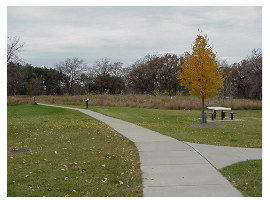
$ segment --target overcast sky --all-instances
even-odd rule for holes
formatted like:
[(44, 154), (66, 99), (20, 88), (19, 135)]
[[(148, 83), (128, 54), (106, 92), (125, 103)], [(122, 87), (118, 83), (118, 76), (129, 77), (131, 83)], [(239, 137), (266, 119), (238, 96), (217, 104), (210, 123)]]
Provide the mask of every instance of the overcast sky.
[(127, 65), (134, 63), (138, 59), (144, 57), (147, 53), (154, 54), (164, 54), (168, 53), (181, 55), (186, 51), (190, 51), (199, 29), (205, 34), (207, 34), (214, 51), (220, 59), (225, 59), (229, 64), (240, 61), (250, 54), (253, 48), (262, 48), (262, 7), (182, 7), (177, 7), (8, 7), (8, 11), (7, 32), (10, 37), (16, 36), (20, 37), (21, 42), (25, 42), (24, 50), (21, 54), (26, 63), (29, 63), (35, 66), (45, 66), (49, 68), (53, 68), (55, 64), (71, 57), (78, 57), (90, 64), (101, 58), (108, 57), (113, 62), (120, 61)]

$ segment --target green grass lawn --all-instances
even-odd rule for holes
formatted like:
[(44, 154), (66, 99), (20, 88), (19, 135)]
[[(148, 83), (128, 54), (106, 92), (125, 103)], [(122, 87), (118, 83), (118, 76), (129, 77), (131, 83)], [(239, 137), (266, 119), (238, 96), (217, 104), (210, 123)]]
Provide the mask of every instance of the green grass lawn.
[(262, 161), (260, 160), (250, 160), (248, 161), (240, 162), (224, 168), (219, 171), (245, 196), (256, 197), (261, 197), (262, 195)]
[[(106, 107), (90, 106), (90, 109), (103, 114), (130, 122), (153, 130), (180, 140), (198, 143), (246, 147), (262, 147), (262, 114), (261, 110), (237, 110), (236, 119), (240, 119), (243, 121), (231, 122), (214, 122), (219, 127), (195, 127), (190, 124), (199, 123), (200, 111), (194, 110), (171, 110), (151, 109), (120, 107)], [(113, 172), (117, 167), (101, 167), (103, 162), (99, 160), (107, 160), (109, 153), (105, 155), (95, 152), (94, 156), (96, 159), (93, 165), (97, 175), (92, 179), (96, 180), (95, 186), (89, 190), (96, 188), (96, 193), (83, 193), (80, 195), (71, 191), (71, 189), (67, 187), (68, 192), (64, 192), (68, 195), (75, 196), (142, 196), (142, 191), (138, 161), (138, 155), (132, 144), (119, 135), (115, 136), (127, 145), (127, 150), (133, 157), (124, 158), (120, 160), (125, 154), (118, 155), (119, 162), (130, 160), (132, 164), (124, 169), (122, 165), (118, 163), (110, 164), (116, 166), (119, 164), (123, 170), (128, 172)], [(83, 134), (84, 130), (79, 129), (75, 127), (75, 123), (85, 123), (82, 121), (90, 121), (91, 125), (87, 124), (87, 128), (98, 127), (99, 137), (106, 140), (107, 138), (101, 135), (104, 130), (108, 130), (113, 131), (109, 127), (87, 116), (82, 115), (78, 112), (68, 111), (62, 109), (45, 107), (39, 107), (40, 112), (36, 113), (36, 106), (24, 106), (35, 110), (30, 114), (34, 121), (28, 119), (17, 119), (23, 118), (22, 114), (26, 117), (28, 110), (17, 116), (17, 110), (9, 107), (9, 120), (13, 117), (20, 129), (24, 129), (26, 125), (34, 127), (30, 123), (38, 121), (46, 125), (50, 119), (45, 116), (55, 118), (51, 125), (62, 125), (55, 122), (68, 119), (72, 122), (66, 121), (66, 126), (71, 125), (69, 130), (62, 126), (61, 131), (54, 127), (48, 132), (51, 134), (60, 133), (63, 129), (68, 131), (59, 137), (63, 140), (63, 136), (74, 130)], [(237, 188), (241, 191), (244, 196), (261, 196), (262, 186), (262, 172), (261, 161), (247, 161), (238, 163), (220, 170), (221, 173)], [(104, 152), (104, 140), (97, 141), (96, 134), (90, 136), (96, 143), (92, 143), (91, 149), (97, 149), (96, 145), (100, 146), (100, 152)], [(14, 194), (15, 188), (20, 188), (20, 185), (9, 178), (9, 194)], [(35, 155), (31, 146), (32, 152), (30, 153), (13, 154), (9, 153), (9, 162), (14, 160), (15, 156), (31, 156)], [(27, 142), (20, 142), (20, 140), (16, 140), (13, 148), (29, 148)], [(34, 173), (31, 168), (31, 173), (27, 174), (27, 170), (20, 176), (22, 180), (29, 180)], [(53, 191), (46, 184), (50, 184), (53, 179), (49, 178), (51, 181), (45, 183), (44, 194)], [(26, 163), (25, 157), (19, 167), (15, 167), (15, 174)], [(106, 168), (108, 169), (107, 174), (117, 173), (116, 178), (108, 175), (102, 175)], [(51, 147), (50, 152), (53, 156), (59, 155), (59, 152)], [(43, 159), (46, 165), (48, 160), (53, 161), (48, 158), (40, 158), (38, 163), (43, 163)], [(59, 118), (58, 114), (52, 112), (59, 112), (69, 114), (70, 118), (66, 115)], [(137, 171), (124, 178), (122, 174), (126, 175), (132, 169)], [(111, 192), (107, 186), (115, 186), (115, 192)], [(122, 149), (109, 149), (114, 150), (113, 154), (118, 154)], [(31, 185), (24, 188), (23, 190), (34, 190)], [(14, 126), (9, 121), (9, 128), (15, 130)], [(12, 133), (18, 139), (18, 130)], [(129, 194), (124, 194), (128, 189), (132, 190)], [(124, 188), (125, 183), (129, 183), (128, 188)], [(63, 181), (60, 176), (59, 180), (65, 183), (68, 179)], [(72, 107), (85, 108), (84, 106), (74, 106)], [(87, 158), (82, 158), (82, 162), (89, 163), (83, 160)], [(78, 121), (81, 117), (85, 118), (81, 121)], [(10, 138), (7, 143), (12, 143)], [(77, 164), (73, 166), (78, 165), (78, 161), (74, 160)], [(47, 110), (42, 113), (43, 108)], [(88, 181), (90, 177), (85, 177)], [(15, 105), (14, 108), (20, 108)], [(32, 141), (36, 139), (33, 136)], [(31, 197), (36, 195), (27, 195)], [(54, 165), (59, 166), (56, 162)], [(17, 123), (25, 123), (23, 125)], [(16, 146), (20, 143), (20, 147)], [(99, 123), (93, 126), (94, 123)], [(116, 135), (118, 133), (112, 132)], [(53, 177), (57, 175), (50, 175)], [(73, 189), (77, 192), (79, 190)], [(104, 190), (101, 186), (105, 187)]]
[(247, 147), (253, 147), (262, 148), (262, 110), (238, 110), (235, 118), (243, 120), (241, 121), (229, 122), (212, 122), (218, 125), (218, 127), (195, 127), (190, 124), (199, 123), (200, 110), (173, 110), (151, 109), (139, 108), (117, 107), (105, 107), (91, 106), (90, 109), (100, 113), (127, 121), (163, 134), (177, 139), (183, 141), (216, 145)]
[[(231, 122), (213, 122), (221, 127), (196, 127), (189, 125), (195, 123), (199, 123), (198, 118), (200, 114), (200, 111), (192, 110), (168, 110), (154, 109), (107, 107), (95, 107), (91, 106), (90, 108), (95, 111), (106, 115), (124, 120), (150, 129), (175, 138), (179, 140), (200, 143), (218, 145), (246, 147), (262, 147), (262, 114), (261, 110), (238, 110), (236, 116), (237, 119), (241, 119), (243, 121)], [(238, 163), (220, 170), (220, 171), (235, 187), (241, 191), (244, 196), (262, 196), (262, 160), (257, 160), (255, 161), (249, 161)]]
[[(75, 111), (57, 108), (35, 105), (20, 105), (18, 106), (8, 106), (8, 165), (8, 177), (7, 190), (8, 196), (142, 196), (142, 180), (138, 153), (134, 144), (103, 123), (81, 113)], [(10, 152), (15, 149), (26, 149), (32, 151), (18, 153)]]

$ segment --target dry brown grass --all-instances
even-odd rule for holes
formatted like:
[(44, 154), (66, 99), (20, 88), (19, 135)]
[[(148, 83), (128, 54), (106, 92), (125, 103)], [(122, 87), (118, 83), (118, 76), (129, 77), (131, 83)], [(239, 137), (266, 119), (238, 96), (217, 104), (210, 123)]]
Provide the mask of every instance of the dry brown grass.
[(8, 96), (7, 99), (7, 105), (15, 105), (30, 104), (34, 102), (33, 97), (28, 96), (24, 95), (20, 95), (16, 96)]
[[(90, 100), (89, 105), (98, 106), (107, 106), (130, 107), (148, 108), (165, 109), (201, 109), (201, 99), (191, 96), (171, 96), (159, 95), (157, 96), (141, 94), (131, 95), (110, 95), (106, 94), (98, 95), (91, 95), (82, 95), (70, 96), (66, 95), (60, 96), (37, 96), (35, 101), (40, 102), (56, 104), (73, 105), (83, 105), (86, 98)], [(205, 100), (205, 106), (221, 106), (232, 107), (232, 109), (262, 109), (262, 101), (257, 100), (239, 99), (234, 99), (231, 101), (228, 99), (224, 99), (213, 98)], [(12, 105), (25, 104), (33, 103), (33, 97), (25, 96), (8, 96), (8, 105)]]

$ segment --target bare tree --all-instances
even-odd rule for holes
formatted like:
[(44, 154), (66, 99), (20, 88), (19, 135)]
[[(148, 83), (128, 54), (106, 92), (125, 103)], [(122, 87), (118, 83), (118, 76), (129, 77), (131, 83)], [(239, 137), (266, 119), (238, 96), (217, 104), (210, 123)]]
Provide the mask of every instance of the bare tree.
[(262, 53), (260, 49), (254, 49), (251, 54), (251, 55), (242, 60), (241, 62), (233, 64), (230, 68), (224, 68), (225, 80), (224, 85), (224, 89), (226, 89), (226, 85), (228, 87), (233, 87), (232, 92), (234, 96), (245, 98), (262, 99)]
[(106, 58), (104, 58), (97, 61), (96, 62), (93, 66), (94, 73), (97, 75), (101, 75), (105, 77), (107, 75), (113, 76), (115, 77), (119, 77), (123, 76), (123, 67), (122, 69), (123, 63), (121, 62), (113, 62), (115, 63), (110, 62), (110, 59)]
[(129, 71), (126, 76), (128, 85), (130, 90), (137, 93), (152, 93), (155, 91), (168, 94), (175, 94), (179, 86), (179, 82), (176, 74), (179, 70), (180, 62), (180, 58), (175, 55), (166, 54), (165, 56), (159, 55), (148, 55), (143, 58), (137, 61), (129, 67)]
[(72, 58), (68, 58), (63, 62), (58, 63), (60, 64), (56, 64), (56, 69), (62, 73), (66, 76), (63, 81), (66, 85), (67, 90), (69, 94), (73, 94), (74, 92), (74, 87), (75, 83), (80, 81), (80, 77), (82, 72), (86, 70), (86, 65), (83, 60), (76, 57)]
[(16, 36), (14, 37), (8, 37), (7, 52), (7, 63), (11, 61), (13, 61), (15, 63), (21, 62), (21, 58), (19, 57), (19, 53), (21, 52), (23, 47), (25, 43), (20, 43), (20, 38)]
[(256, 98), (257, 99), (262, 99), (262, 53), (261, 49), (253, 49), (251, 55), (247, 59), (249, 62), (250, 70), (252, 78), (251, 79), (252, 87), (250, 90), (250, 96), (253, 95), (252, 97)]
[(94, 73), (97, 75), (102, 75), (104, 78), (106, 75), (110, 75), (110, 73), (112, 69), (110, 62), (111, 61), (107, 58), (103, 58), (103, 59), (96, 61), (96, 62), (93, 66)]
[(253, 49), (251, 54), (252, 55), (248, 57), (247, 60), (249, 60), (252, 66), (252, 67), (254, 70), (255, 71), (259, 74), (261, 75), (262, 73), (262, 53), (261, 49), (257, 48), (259, 49)]
[(114, 94), (119, 93), (124, 90), (125, 85), (123, 77), (123, 69), (122, 67), (123, 63), (119, 62), (117, 62), (111, 63), (109, 59), (108, 58), (104, 58), (94, 63), (93, 68), (95, 74), (94, 85), (96, 88), (98, 93), (109, 93)]

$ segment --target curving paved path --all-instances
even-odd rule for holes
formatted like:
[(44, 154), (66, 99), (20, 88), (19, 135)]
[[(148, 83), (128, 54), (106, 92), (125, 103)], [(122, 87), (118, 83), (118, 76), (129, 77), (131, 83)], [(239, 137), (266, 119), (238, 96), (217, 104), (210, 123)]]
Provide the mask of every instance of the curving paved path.
[(107, 124), (126, 137), (135, 143), (140, 155), (141, 169), (143, 173), (143, 192), (144, 196), (161, 197), (161, 196), (172, 197), (179, 197), (183, 196), (188, 197), (197, 196), (204, 197), (217, 196), (215, 197), (231, 196), (242, 196), (240, 192), (231, 185), (228, 180), (216, 170), (237, 162), (252, 159), (262, 159), (262, 149), (232, 147), (218, 146), (199, 144), (179, 141), (175, 139), (150, 130), (125, 121), (113, 118), (89, 110), (52, 105), (37, 103), (40, 105), (44, 105), (76, 110), (86, 114)]

